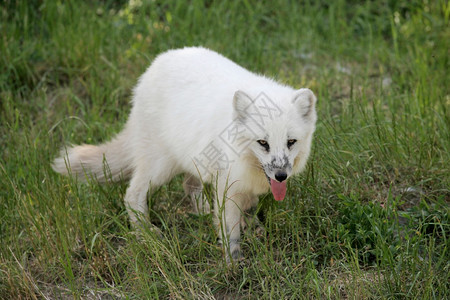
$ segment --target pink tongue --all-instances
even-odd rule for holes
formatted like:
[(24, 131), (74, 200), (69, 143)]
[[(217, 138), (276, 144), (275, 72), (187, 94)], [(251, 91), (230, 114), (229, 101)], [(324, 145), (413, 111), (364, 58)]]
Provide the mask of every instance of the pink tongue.
[(280, 182), (277, 181), (273, 179), (270, 179), (271, 190), (275, 200), (279, 201), (283, 200), (286, 194), (286, 181)]

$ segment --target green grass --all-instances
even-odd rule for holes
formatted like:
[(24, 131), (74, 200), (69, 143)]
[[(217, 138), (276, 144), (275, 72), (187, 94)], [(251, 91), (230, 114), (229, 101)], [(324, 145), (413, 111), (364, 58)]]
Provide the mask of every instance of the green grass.
[[(133, 7), (127, 1), (5, 1), (0, 6), (0, 299), (66, 298), (214, 298), (339, 298), (442, 299), (450, 297), (449, 215), (450, 107), (449, 75), (450, 7), (447, 1), (313, 1), (300, 4), (272, 0), (268, 6), (260, 1), (154, 1)], [(258, 236), (250, 232), (243, 235), (243, 249), (246, 260), (238, 267), (228, 268), (217, 245), (212, 218), (191, 216), (178, 177), (149, 197), (152, 204), (151, 220), (162, 230), (163, 238), (144, 230), (141, 240), (130, 230), (123, 199), (127, 183), (101, 185), (93, 181), (83, 185), (51, 171), (50, 163), (64, 144), (97, 143), (107, 140), (120, 130), (128, 115), (131, 90), (140, 75), (157, 54), (167, 49), (199, 44), (214, 49), (253, 71), (266, 74), (296, 87), (309, 87), (317, 94), (319, 119), (312, 154), (306, 172), (290, 181), (286, 201), (276, 204), (270, 195), (261, 198), (261, 209), (265, 211), (265, 234)]]

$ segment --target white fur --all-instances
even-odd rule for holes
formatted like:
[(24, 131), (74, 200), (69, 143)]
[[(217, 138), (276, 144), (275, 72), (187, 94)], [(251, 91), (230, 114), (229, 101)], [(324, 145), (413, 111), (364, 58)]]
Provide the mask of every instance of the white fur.
[[(270, 187), (267, 177), (274, 178), (276, 172), (281, 168), (290, 176), (299, 172), (304, 168), (309, 154), (316, 120), (315, 97), (309, 89), (295, 90), (270, 79), (250, 72), (211, 50), (200, 48), (186, 48), (178, 50), (172, 50), (159, 55), (139, 80), (134, 92), (132, 111), (123, 131), (111, 142), (98, 146), (85, 145), (71, 148), (52, 164), (56, 171), (67, 174), (66, 161), (70, 172), (80, 175), (89, 170), (100, 180), (104, 180), (103, 157), (107, 161), (111, 178), (116, 179), (121, 174), (125, 177), (132, 176), (124, 199), (132, 221), (136, 222), (140, 212), (147, 216), (148, 210), (146, 196), (150, 184), (151, 189), (166, 183), (178, 173), (186, 173), (185, 191), (194, 199), (201, 193), (201, 181), (212, 183), (216, 188), (217, 198), (213, 206), (219, 225), (219, 234), (227, 248), (227, 257), (239, 258), (240, 254), (239, 244), (241, 212), (257, 204), (259, 195), (268, 191)], [(276, 116), (264, 119), (262, 123), (252, 119), (253, 111), (263, 101), (261, 95), (267, 97), (278, 110)], [(198, 162), (205, 161), (203, 153), (211, 145), (215, 145), (227, 159), (227, 163), (201, 167)], [(223, 131), (234, 125), (242, 131), (233, 142)], [(266, 151), (257, 141), (266, 140), (270, 146), (270, 151)], [(289, 149), (286, 144), (287, 139), (297, 139), (296, 143)]]

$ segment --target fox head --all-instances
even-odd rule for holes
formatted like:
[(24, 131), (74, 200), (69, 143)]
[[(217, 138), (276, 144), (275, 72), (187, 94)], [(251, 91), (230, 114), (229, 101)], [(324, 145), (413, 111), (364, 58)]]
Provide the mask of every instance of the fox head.
[(304, 168), (310, 152), (312, 138), (317, 117), (315, 108), (316, 98), (312, 91), (308, 89), (302, 89), (294, 91), (284, 91), (277, 95), (262, 93), (253, 98), (243, 91), (237, 91), (234, 96), (233, 104), (235, 118), (242, 128), (241, 143), (248, 145), (247, 149), (259, 162), (262, 170), (267, 178), (274, 196), (275, 200), (283, 200), (286, 192), (286, 181), (290, 176), (299, 172)]

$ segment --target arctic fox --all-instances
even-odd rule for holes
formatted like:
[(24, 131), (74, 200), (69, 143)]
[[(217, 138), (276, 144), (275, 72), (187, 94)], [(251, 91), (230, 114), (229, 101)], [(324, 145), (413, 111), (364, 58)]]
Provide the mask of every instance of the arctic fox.
[[(202, 183), (211, 183), (215, 190), (214, 211), (220, 242), (224, 245), (227, 261), (240, 258), (240, 223), (241, 213), (257, 204), (259, 195), (271, 191), (276, 201), (284, 200), (286, 192), (286, 179), (303, 170), (309, 155), (317, 116), (315, 108), (316, 98), (312, 91), (306, 88), (297, 90), (268, 78), (252, 73), (219, 54), (205, 48), (196, 47), (168, 51), (158, 56), (140, 79), (134, 90), (131, 113), (124, 129), (111, 141), (98, 146), (82, 145), (62, 150), (61, 156), (53, 161), (53, 170), (63, 174), (73, 173), (82, 180), (86, 171), (101, 181), (123, 177), (131, 179), (124, 200), (132, 223), (136, 225), (148, 214), (147, 193), (168, 182), (177, 174), (185, 173), (184, 191), (190, 196), (195, 207), (200, 211), (209, 209), (208, 203), (202, 200)], [(105, 176), (104, 167), (105, 159), (110, 172), (109, 176)]]

